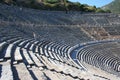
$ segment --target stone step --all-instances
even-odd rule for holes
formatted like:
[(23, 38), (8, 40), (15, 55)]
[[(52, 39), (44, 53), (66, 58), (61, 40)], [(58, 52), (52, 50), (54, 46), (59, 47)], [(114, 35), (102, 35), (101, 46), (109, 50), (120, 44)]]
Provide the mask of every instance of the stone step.
[(3, 43), (0, 43), (0, 61), (1, 61), (5, 60), (3, 59), (5, 54), (4, 53), (5, 46), (6, 47), (9, 45), (5, 42), (1, 42)]
[(37, 48), (40, 49), (40, 54), (45, 55), (43, 51), (43, 48), (41, 47)]
[(49, 54), (52, 59), (54, 59), (54, 57), (51, 51), (48, 51)]
[(34, 65), (35, 64), (30, 57), (26, 49), (22, 49), (23, 53), (24, 56), (29, 67), (29, 65)]
[(46, 75), (47, 76), (52, 80), (62, 80), (55, 74), (57, 73), (47, 70), (44, 71), (44, 72)]
[(44, 49), (44, 53), (46, 57), (49, 57), (48, 51)]
[(3, 47), (7, 44), (6, 42), (2, 42), (1, 44), (0, 42), (0, 51), (1, 51)]
[(23, 60), (23, 59), (20, 52), (20, 47), (17, 47), (15, 51), (14, 56), (15, 61), (17, 61), (18, 62)]
[(18, 75), (18, 76), (20, 79), (21, 80), (33, 80), (33, 79), (27, 68), (24, 63), (21, 63), (13, 66), (16, 68)]
[(54, 59), (59, 60), (59, 59), (57, 55), (57, 53), (53, 52), (52, 53), (54, 57)]
[(8, 59), (11, 58), (11, 53), (14, 45), (13, 44), (9, 44), (8, 48), (6, 49), (4, 59)]
[(29, 49), (31, 45), (34, 41), (33, 39), (32, 41), (28, 42), (25, 46), (24, 48), (29, 50)]
[(8, 45), (7, 49), (6, 49), (4, 58), (7, 59), (11, 58), (11, 53), (14, 47), (14, 45), (15, 45), (21, 42), (22, 39), (19, 39), (19, 41), (16, 37), (17, 40)]
[(49, 60), (48, 62), (48, 59), (46, 57), (42, 56), (41, 55), (41, 60), (45, 65), (45, 67), (46, 65), (48, 69), (53, 70), (51, 69), (55, 69), (57, 68), (53, 65), (52, 64)]
[(36, 41), (30, 46), (30, 50), (34, 52), (35, 52), (35, 48), (39, 42), (40, 41)]
[(1, 73), (2, 71), (1, 75), (0, 80), (9, 80), (7, 79), (12, 80), (14, 80), (13, 77), (11, 66), (11, 61), (9, 60), (6, 62), (0, 62), (0, 65), (2, 65), (2, 69)]
[(38, 67), (41, 67), (45, 65), (42, 63), (41, 62), (35, 55), (36, 54), (31, 51), (29, 51), (30, 54), (33, 60)]
[(20, 39), (15, 41), (11, 44), (18, 44), (24, 39)]
[(19, 40), (20, 39), (22, 38), (20, 37), (15, 37), (17, 38), (13, 38), (6, 41), (8, 43), (12, 43)]
[(35, 67), (29, 68), (30, 72), (31, 70), (33, 74), (34, 74), (35, 78), (34, 80), (36, 79), (37, 80), (47, 80), (47, 78), (45, 74), (42, 72), (44, 71), (42, 71), (38, 68), (34, 66)]
[[(63, 64), (61, 64), (61, 62), (55, 60), (53, 60), (49, 58), (48, 59), (54, 67), (56, 67), (55, 69), (57, 72), (60, 72), (63, 71), (64, 72), (64, 68), (65, 68), (65, 66), (63, 66), (64, 63)], [(62, 66), (61, 65), (62, 65)], [(66, 74), (67, 74), (67, 73)]]
[(27, 43), (31, 41), (33, 39), (26, 39), (19, 44), (20, 47), (24, 47)]
[(30, 49), (32, 52), (34, 47), (35, 45), (35, 44), (31, 44)]
[(35, 51), (35, 53), (39, 53), (39, 49), (38, 51), (39, 47), (40, 46), (36, 46)]
[(43, 49), (39, 47), (45, 42), (42, 42), (42, 41), (37, 44), (39, 45), (36, 45), (35, 50), (35, 52), (41, 54), (40, 49)]
[(62, 57), (58, 55), (60, 54), (56, 54), (58, 58), (61, 62), (63, 62), (65, 61), (61, 58)]

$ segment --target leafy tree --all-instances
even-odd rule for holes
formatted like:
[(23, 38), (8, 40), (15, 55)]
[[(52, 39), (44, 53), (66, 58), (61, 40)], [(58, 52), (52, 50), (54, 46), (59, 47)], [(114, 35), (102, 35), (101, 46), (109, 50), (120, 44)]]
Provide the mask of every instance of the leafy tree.
[(106, 11), (104, 12), (111, 13), (111, 10), (107, 9), (108, 10), (104, 10)]
[(104, 13), (105, 11), (103, 9), (99, 8), (95, 11), (98, 13)]
[(96, 8), (96, 6), (90, 6), (86, 4), (81, 4), (78, 2), (71, 2), (67, 0), (0, 0), (0, 2), (4, 2), (8, 4), (11, 4), (20, 6), (32, 8), (36, 9), (49, 10), (61, 10), (66, 12), (67, 14), (69, 10), (76, 11), (91, 12), (112, 12), (109, 10), (103, 10), (100, 8)]
[(89, 12), (96, 12), (97, 9), (96, 6), (88, 6), (87, 8)]
[(66, 13), (67, 15), (68, 12), (67, 1), (68, 0), (63, 0), (64, 5)]

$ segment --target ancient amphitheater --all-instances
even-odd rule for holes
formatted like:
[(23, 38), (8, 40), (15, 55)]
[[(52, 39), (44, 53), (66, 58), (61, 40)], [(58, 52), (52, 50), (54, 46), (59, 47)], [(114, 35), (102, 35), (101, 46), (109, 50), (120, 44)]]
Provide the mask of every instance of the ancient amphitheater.
[(74, 12), (70, 12), (67, 14), (61, 11), (45, 11), (23, 8), (15, 6), (11, 6), (0, 4), (0, 80), (120, 80), (120, 39), (120, 16), (115, 14), (109, 13), (94, 13)]

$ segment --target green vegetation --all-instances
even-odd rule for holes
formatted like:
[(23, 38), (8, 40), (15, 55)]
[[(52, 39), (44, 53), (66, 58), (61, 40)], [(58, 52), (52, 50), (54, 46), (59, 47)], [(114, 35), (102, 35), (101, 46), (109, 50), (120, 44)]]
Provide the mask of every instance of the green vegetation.
[(111, 10), (112, 13), (119, 13), (120, 15), (120, 0), (114, 0), (114, 1), (107, 5), (103, 7), (101, 7), (105, 10)]
[(81, 4), (78, 2), (71, 2), (67, 0), (1, 0), (0, 2), (3, 3), (10, 4), (14, 4), (14, 5), (26, 7), (31, 8), (45, 10), (55, 10), (59, 11), (57, 10), (62, 11), (66, 11), (66, 13), (69, 11), (77, 11), (92, 12), (111, 12), (108, 10), (103, 10), (100, 8), (96, 8), (96, 6), (90, 6), (86, 4)]

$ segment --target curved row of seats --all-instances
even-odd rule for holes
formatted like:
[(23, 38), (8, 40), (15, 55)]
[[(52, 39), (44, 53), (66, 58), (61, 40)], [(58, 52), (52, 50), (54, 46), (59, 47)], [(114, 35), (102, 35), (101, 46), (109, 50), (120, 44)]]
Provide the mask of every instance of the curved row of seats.
[(58, 43), (59, 44), (53, 43), (55, 42), (52, 42), (48, 43), (46, 46), (45, 45), (43, 50), (46, 55), (47, 56), (52, 57), (54, 59), (59, 61), (68, 63), (68, 64), (73, 66), (75, 65), (71, 62), (70, 61), (70, 57), (69, 59), (68, 54), (69, 56), (68, 51), (71, 47), (66, 45), (62, 45)]
[[(70, 12), (69, 14), (65, 14), (65, 12), (61, 11), (42, 11), (31, 9), (21, 8), (16, 6), (12, 6), (4, 5), (0, 4), (1, 5), (0, 10), (3, 12), (0, 12), (0, 19), (7, 21), (11, 21), (12, 22), (17, 21), (26, 22), (35, 23), (44, 24), (42, 25), (47, 24), (54, 24), (52, 25), (61, 24), (84, 24), (88, 23), (88, 24), (93, 26), (94, 25), (109, 25), (110, 23), (115, 24), (119, 24), (120, 18), (116, 15), (111, 13), (105, 14), (107, 13), (103, 14), (98, 13), (94, 14), (96, 13), (92, 14), (94, 13), (89, 13), (79, 14), (82, 12)], [(39, 15), (40, 14), (42, 15)]]
[(119, 53), (114, 53), (116, 52), (112, 51), (112, 49), (116, 49), (116, 51), (118, 51), (117, 49), (120, 49), (117, 47), (120, 47), (117, 43), (117, 41), (113, 42), (99, 43), (97, 43), (92, 45), (92, 44), (87, 46), (87, 45), (79, 50), (77, 55), (76, 55), (78, 60), (82, 63), (83, 62), (87, 63), (88, 64), (92, 65), (96, 67), (106, 71), (112, 74), (119, 75), (120, 75), (120, 58)]
[(80, 77), (82, 77), (81, 74), (83, 74), (69, 58), (68, 55), (68, 51), (71, 47), (67, 45), (63, 45), (58, 43), (47, 41), (37, 41), (34, 39), (27, 38), (23, 38), (18, 36), (14, 36), (8, 37), (4, 36), (3, 38), (1, 35), (0, 42), (0, 66), (1, 64), (0, 69), (1, 69), (0, 74), (1, 75), (0, 79), (5, 80), (6, 78), (11, 80), (15, 79), (19, 79), (23, 80), (30, 79), (30, 80), (35, 79), (45, 80), (45, 79), (49, 80), (49, 79), (53, 80), (57, 79), (58, 80), (64, 79), (73, 80), (85, 80)]

